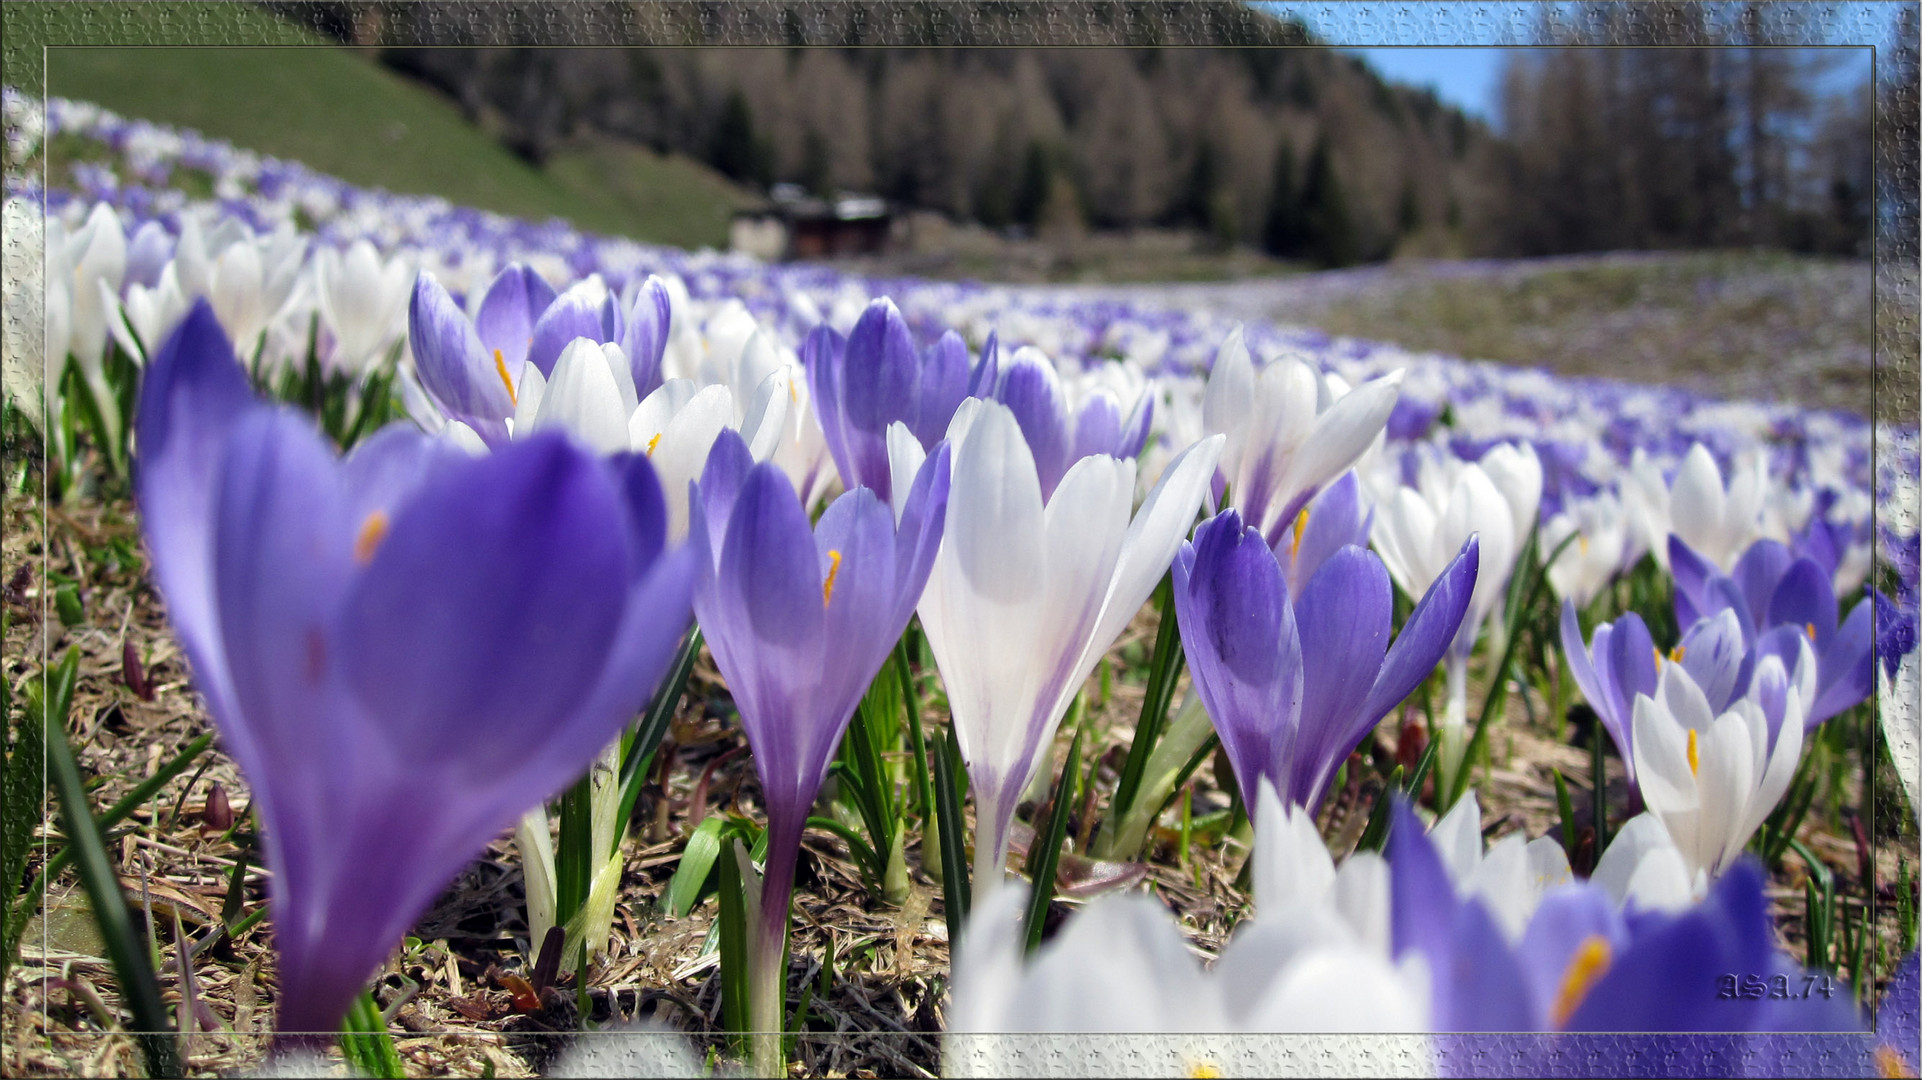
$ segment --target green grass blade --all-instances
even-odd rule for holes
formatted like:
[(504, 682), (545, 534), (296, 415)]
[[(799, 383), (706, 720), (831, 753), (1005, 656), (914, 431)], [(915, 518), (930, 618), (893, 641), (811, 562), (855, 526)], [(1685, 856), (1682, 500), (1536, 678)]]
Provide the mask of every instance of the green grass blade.
[(343, 1055), (358, 1074), (369, 1077), (400, 1078), (405, 1074), (386, 1023), (370, 992), (364, 990), (355, 1000), (343, 1022), (340, 1044)]
[[(1469, 743), (1461, 758), (1462, 766), (1452, 779), (1446, 800), (1439, 808), (1444, 812), (1458, 801), (1466, 791), (1473, 773), (1472, 764), (1486, 742), (1490, 717), (1505, 702), (1509, 668), (1513, 663), (1519, 637), (1521, 613), (1533, 608), (1546, 580), (1546, 567), (1554, 562), (1579, 533), (1572, 533), (1553, 550), (1548, 559), (1532, 566), (1525, 598), (1513, 612), (1500, 661), (1492, 670), (1495, 674)], [(1531, 551), (1536, 533), (1531, 533), (1529, 543)], [(1518, 586), (1511, 584), (1511, 593)]]
[(699, 627), (691, 627), (684, 639), (674, 664), (637, 725), (630, 729), (622, 747), (621, 803), (617, 822), (624, 824), (630, 820), (653, 759), (668, 730), (700, 651), (703, 639)]
[[(1046, 918), (1054, 893), (1056, 868), (1075, 800), (1082, 742), (1085, 731), (1078, 725), (1053, 796), (1053, 807), (1044, 835), (1037, 835), (1030, 850), (1028, 863), (1031, 882), (1030, 903), (1025, 931), (1027, 952), (1032, 953), (1040, 944)], [(1082, 706), (1078, 695), (1071, 710), (1071, 719), (1077, 719)]]
[(917, 805), (924, 821), (934, 815), (934, 803), (926, 743), (921, 721), (921, 708), (918, 694), (915, 688), (904, 634), (896, 646), (893, 657), (897, 678), (903, 688), (902, 697), (913, 754), (914, 766), (913, 780), (916, 788)]
[(740, 1035), (751, 1030), (749, 999), (749, 961), (747, 911), (738, 859), (731, 853), (718, 860), (720, 871), (720, 900), (719, 939), (721, 991), (724, 1030)]
[(133, 926), (124, 894), (89, 807), (84, 784), (66, 737), (65, 720), (72, 700), (79, 657), (78, 649), (70, 649), (63, 662), (47, 676), (45, 725), (48, 769), (59, 796), (61, 825), (69, 841), (99, 929), (115, 971), (121, 994), (131, 1009), (149, 1074), (160, 1077), (182, 1075), (178, 1049), (168, 1023), (147, 943)]
[(1402, 766), (1398, 764), (1389, 776), (1374, 805), (1355, 850), (1359, 852), (1379, 850), (1385, 840), (1389, 819), (1389, 813), (1395, 793), (1401, 789), (1401, 781), (1404, 771)]
[(963, 839), (965, 824), (961, 811), (961, 786), (956, 777), (959, 762), (958, 743), (951, 727), (948, 739), (935, 747), (934, 775), (939, 837), (941, 848), (944, 912), (949, 934), (950, 955), (954, 954), (971, 905), (968, 866)]
[(1576, 829), (1572, 801), (1567, 786), (1559, 769), (1552, 769), (1552, 774), (1556, 791), (1557, 803), (1560, 816), (1561, 837), (1565, 853), (1572, 857), (1576, 844)]
[(1113, 799), (1113, 805), (1120, 807), (1120, 814), (1124, 815), (1131, 809), (1139, 790), (1149, 757), (1158, 739), (1184, 658), (1179, 642), (1178, 620), (1174, 617), (1172, 575), (1164, 577), (1156, 592), (1159, 623), (1146, 693), (1132, 742)]
[[(37, 900), (37, 888), (29, 894), (15, 894), (10, 890), (21, 880), (34, 844), (34, 832), (44, 819), (44, 797), (46, 792), (45, 747), (42, 711), (31, 698), (13, 727), (13, 747), (5, 765), (5, 788), (0, 800), (0, 880), (8, 881), (7, 904), (2, 914), (5, 922), (4, 952), (0, 952), (0, 979), (9, 971), (27, 918)], [(0, 677), (0, 692), (7, 692), (10, 701), (9, 684)], [(16, 916), (15, 908), (29, 908), (28, 912)]]
[(704, 819), (688, 839), (665, 897), (667, 909), (675, 918), (685, 917), (697, 901), (721, 851), (722, 843), (721, 832), (726, 820), (717, 814)]

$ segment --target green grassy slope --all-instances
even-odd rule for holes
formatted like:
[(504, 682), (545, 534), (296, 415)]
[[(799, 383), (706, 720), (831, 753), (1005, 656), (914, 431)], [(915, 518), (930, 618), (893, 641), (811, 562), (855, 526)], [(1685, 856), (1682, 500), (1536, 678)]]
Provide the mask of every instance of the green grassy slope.
[(118, 113), (194, 129), (258, 151), (296, 160), (359, 185), (443, 196), (457, 203), (535, 219), (560, 217), (589, 230), (684, 246), (725, 245), (728, 214), (748, 198), (706, 167), (684, 159), (659, 157), (639, 148), (582, 148), (565, 152), (544, 172), (506, 150), (467, 121), (451, 103), (380, 68), (357, 51), (338, 47), (276, 48), (225, 47), (169, 48), (73, 47), (48, 50), (48, 92), (98, 102)]

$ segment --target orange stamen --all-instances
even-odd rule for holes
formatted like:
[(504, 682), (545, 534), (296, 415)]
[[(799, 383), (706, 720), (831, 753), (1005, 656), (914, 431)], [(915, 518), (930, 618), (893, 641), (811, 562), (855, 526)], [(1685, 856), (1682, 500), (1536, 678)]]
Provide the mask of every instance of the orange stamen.
[(356, 536), (354, 547), (354, 557), (357, 563), (364, 565), (370, 561), (380, 543), (388, 531), (389, 517), (384, 511), (375, 510), (365, 518)]
[(831, 601), (831, 597), (840, 567), (842, 556), (838, 550), (831, 550), (827, 553), (830, 561), (830, 565), (823, 584), (823, 598), (824, 608), (828, 606)]
[(1583, 941), (1576, 951), (1566, 970), (1562, 984), (1551, 1011), (1551, 1023), (1555, 1029), (1563, 1028), (1597, 981), (1606, 973), (1613, 958), (1607, 939), (1595, 934)]
[(514, 385), (504, 361), (502, 350), (496, 349), (493, 354), (497, 373), (508, 393), (510, 398), (510, 404), (517, 405), (517, 396)]

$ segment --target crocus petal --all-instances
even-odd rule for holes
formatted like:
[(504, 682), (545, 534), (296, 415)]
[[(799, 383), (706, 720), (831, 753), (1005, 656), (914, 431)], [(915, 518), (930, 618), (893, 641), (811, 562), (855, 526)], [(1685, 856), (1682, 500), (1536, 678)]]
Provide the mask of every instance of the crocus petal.
[[(559, 437), (538, 437), (496, 453), (494, 460), (462, 462), (399, 513), (343, 603), (340, 650), (344, 677), (371, 714), (414, 718), (403, 733), (413, 755), (430, 756), (451, 736), (463, 742), (463, 758), (477, 768), (503, 766), (520, 752), (518, 729), (559, 725), (598, 677), (624, 606), (622, 595), (608, 595), (604, 582), (629, 578), (624, 510), (610, 474), (598, 463), (569, 452)], [(535, 681), (521, 675), (528, 667), (546, 673)], [(496, 628), (483, 638), (474, 627)]]
[(495, 433), (482, 426), (489, 421), (497, 423), (515, 412), (515, 402), (503, 378), (484, 349), (474, 327), (431, 274), (422, 273), (417, 281), (409, 310), (409, 338), (421, 383), (445, 408), (486, 437)]
[(1366, 720), (1364, 728), (1370, 727), (1413, 692), (1430, 673), (1457, 634), (1477, 584), (1480, 562), (1479, 542), (1472, 537), (1416, 605), (1385, 658), (1379, 675), (1360, 713)]
[(1115, 455), (1121, 438), (1121, 417), (1115, 402), (1104, 393), (1096, 393), (1086, 401), (1076, 419), (1074, 429), (1073, 457), (1077, 459), (1098, 453)]
[(534, 326), (526, 360), (550, 380), (563, 352), (575, 339), (586, 338), (597, 343), (609, 341), (602, 303), (581, 283), (561, 294), (540, 315)]
[(1300, 733), (1294, 751), (1295, 793), (1310, 810), (1317, 808), (1322, 789), (1375, 718), (1367, 718), (1364, 706), (1376, 683), (1388, 648), (1393, 604), (1390, 581), (1379, 560), (1359, 547), (1346, 547), (1329, 558), (1293, 605), (1300, 629), (1301, 660), (1306, 676), (1301, 708)]
[(1866, 699), (1873, 687), (1873, 612), (1871, 603), (1860, 601), (1820, 655), (1820, 681), (1814, 706), (1808, 712), (1807, 725), (1813, 726)]
[(926, 449), (942, 438), (955, 410), (967, 395), (968, 372), (968, 355), (965, 344), (957, 333), (949, 329), (931, 346), (921, 361), (920, 382), (914, 414), (909, 426)]
[(538, 273), (523, 264), (513, 263), (502, 270), (489, 286), (473, 319), (478, 338), (490, 357), (498, 351), (502, 363), (511, 374), (517, 375), (526, 360), (537, 320), (555, 298), (555, 292)]
[(660, 278), (650, 275), (643, 283), (627, 316), (621, 343), (631, 366), (632, 378), (638, 395), (644, 398), (663, 383), (662, 363), (672, 324), (672, 303), (669, 291)]
[(1787, 547), (1773, 540), (1764, 539), (1752, 544), (1742, 555), (1728, 576), (1735, 581), (1744, 598), (1746, 608), (1754, 619), (1775, 622), (1770, 616), (1771, 603), (1777, 588), (1795, 560)]
[(1259, 796), (1259, 783), (1272, 783), (1285, 799), (1296, 801), (1288, 770), (1303, 700), (1302, 645), (1278, 566), (1257, 530), (1242, 528), (1239, 515), (1230, 509), (1203, 525), (1175, 565), (1175, 608), (1195, 682), (1232, 763), (1245, 801)]
[(1690, 626), (1707, 611), (1706, 589), (1709, 579), (1717, 574), (1717, 568), (1699, 554), (1679, 535), (1669, 535), (1666, 548), (1668, 561), (1674, 584), (1674, 600), (1677, 625)]
[(1835, 631), (1837, 604), (1827, 574), (1812, 560), (1802, 559), (1794, 562), (1781, 577), (1765, 610), (1755, 610), (1759, 624), (1765, 626), (1787, 624), (1810, 631), (1818, 655), (1825, 652)]
[(1701, 688), (1712, 712), (1721, 713), (1748, 683), (1750, 656), (1744, 648), (1740, 621), (1732, 611), (1725, 610), (1711, 618), (1702, 620), (1688, 630), (1682, 639), (1680, 661), (1694, 682)]
[(139, 449), (135, 484), (147, 546), (152, 555), (155, 574), (204, 692), (216, 710), (222, 709), (226, 681), (225, 660), (213, 607), (212, 520), (217, 472), (232, 425), (255, 403), (233, 350), (208, 304), (201, 299), (154, 357), (144, 374), (136, 421)]
[(1024, 348), (1017, 351), (1002, 373), (996, 397), (1011, 410), (1034, 459), (1043, 496), (1050, 496), (1073, 460), (1065, 401), (1054, 367), (1037, 349)]
[(611, 365), (615, 358), (604, 354), (601, 344), (585, 338), (578, 338), (568, 345), (554, 364), (531, 429), (558, 427), (574, 434), (599, 453), (608, 454), (629, 448), (628, 426), (629, 412), (623, 407), (622, 394)]

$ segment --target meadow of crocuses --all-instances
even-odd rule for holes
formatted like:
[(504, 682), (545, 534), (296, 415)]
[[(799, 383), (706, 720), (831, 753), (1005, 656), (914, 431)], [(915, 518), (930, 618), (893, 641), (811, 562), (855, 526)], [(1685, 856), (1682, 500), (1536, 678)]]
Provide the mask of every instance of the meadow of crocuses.
[[(151, 889), (112, 865), (142, 822), (86, 796), (92, 721), (68, 714), (79, 663), (51, 647), (7, 661), (27, 706), (43, 705), (62, 824), (22, 846), (8, 873), (136, 912), (99, 922), (110, 1001), (34, 943), (6, 985), (10, 1032), (135, 1031), (147, 1070), (209, 1068), (180, 1035), (242, 1028), (192, 1000), (202, 947), (248, 935), (246, 860), (264, 867), (272, 1067), (434, 1072), (451, 1059), (394, 1047), (404, 1002), (369, 989), (424, 945), (412, 932), (478, 857), (511, 864), (519, 928), (474, 995), (439, 1004), (488, 1030), (578, 1034), (562, 1055), (516, 1059), (557, 1076), (831, 1068), (807, 1040), (884, 1029), (939, 1051), (862, 1066), (961, 1075), (1264, 1075), (1288, 1069), (1481, 1075), (1914, 1072), (1916, 993), (1918, 435), (1855, 417), (1488, 365), (1189, 311), (686, 253), (370, 190), (184, 132), (6, 91), (9, 350), (7, 423), (39, 447), (8, 466), (10, 522), (132, 500), (149, 579), (217, 746), (245, 780), (252, 833), (204, 938), (156, 943)], [(864, 961), (798, 948), (831, 860), (866, 913), (911, 912), (891, 935), (897, 966), (920, 945), (942, 959), (921, 1008), (823, 1014)], [(650, 948), (683, 950), (693, 1004), (631, 1029), (607, 973)], [(638, 930), (711, 911), (699, 952)], [(722, 753), (686, 758), (675, 733), (718, 716)], [(673, 869), (648, 911), (630, 902), (639, 863)], [(29, 167), (58, 141), (72, 186), (44, 189)], [(1233, 934), (1193, 941), (1194, 898), (1206, 896)], [(749, 769), (724, 805), (707, 805), (723, 761)], [(63, 605), (55, 645), (85, 634)]]

